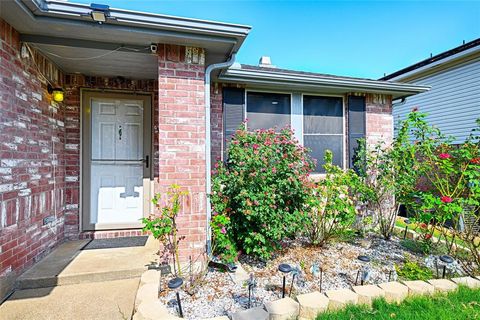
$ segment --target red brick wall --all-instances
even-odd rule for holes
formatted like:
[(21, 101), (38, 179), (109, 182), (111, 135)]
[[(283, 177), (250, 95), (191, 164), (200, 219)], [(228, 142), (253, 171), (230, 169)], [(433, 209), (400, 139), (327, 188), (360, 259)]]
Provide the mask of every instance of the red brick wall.
[[(205, 251), (206, 231), (205, 157), (205, 116), (204, 93), (204, 56), (203, 49), (196, 49), (170, 45), (159, 45), (158, 62), (158, 71), (159, 101), (158, 105), (159, 139), (159, 175), (155, 182), (155, 192), (165, 193), (171, 184), (177, 184), (188, 190), (189, 195), (184, 203), (183, 210), (178, 220), (180, 235), (185, 237), (180, 243), (181, 259), (185, 260), (190, 256), (194, 258)], [(196, 53), (197, 57), (191, 58)]]
[(379, 141), (383, 141), (387, 143), (391, 142), (393, 138), (393, 127), (392, 104), (392, 97), (388, 95), (374, 94), (366, 94), (366, 130), (367, 142), (370, 144), (374, 144)]
[[(36, 52), (27, 58), (21, 58), (20, 51), (19, 34), (9, 25), (0, 19), (0, 194), (0, 301), (10, 288), (15, 278), (21, 271), (35, 262), (63, 239), (65, 160), (64, 156), (65, 140), (65, 110), (63, 105), (51, 101), (46, 89), (47, 83), (39, 74), (39, 70), (53, 83), (57, 85), (62, 76), (57, 68)], [(51, 216), (56, 219), (45, 226), (43, 219)]]
[(219, 83), (214, 83), (211, 87), (211, 152), (211, 159), (212, 165), (219, 160), (223, 159), (223, 137), (224, 133), (223, 122), (223, 92), (222, 87)]
[[(83, 88), (138, 91), (154, 93), (154, 101), (157, 97), (157, 82), (154, 80), (131, 80), (101, 77), (95, 77), (79, 75), (65, 75), (65, 84), (66, 92), (65, 96), (66, 114), (65, 120), (66, 134), (66, 176), (65, 188), (66, 200), (65, 223), (65, 236), (70, 239), (87, 238), (106, 238), (126, 236), (133, 236), (142, 234), (141, 230), (124, 230), (106, 231), (86, 232), (80, 233), (80, 164), (80, 89)], [(158, 155), (158, 139), (154, 139), (154, 154)], [(154, 120), (154, 132), (158, 125)]]

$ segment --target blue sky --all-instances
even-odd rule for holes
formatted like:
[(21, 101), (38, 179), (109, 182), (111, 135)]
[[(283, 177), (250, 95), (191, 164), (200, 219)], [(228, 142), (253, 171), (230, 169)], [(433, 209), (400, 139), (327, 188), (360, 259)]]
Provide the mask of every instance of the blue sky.
[(261, 55), (271, 55), (273, 65), (284, 68), (359, 77), (377, 78), (429, 57), (462, 44), (463, 40), (470, 41), (480, 37), (480, 1), (292, 1), (239, 1), (127, 0), (71, 0), (75, 2), (88, 3), (92, 2), (108, 4), (112, 7), (244, 24), (251, 25), (253, 29), (241, 49), (237, 59), (240, 63), (257, 64)]

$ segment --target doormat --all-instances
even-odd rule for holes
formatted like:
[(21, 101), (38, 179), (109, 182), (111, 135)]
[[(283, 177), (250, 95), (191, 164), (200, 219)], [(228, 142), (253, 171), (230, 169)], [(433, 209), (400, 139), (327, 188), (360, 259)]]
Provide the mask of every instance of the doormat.
[(112, 248), (135, 247), (145, 246), (148, 236), (134, 236), (132, 237), (109, 238), (107, 239), (94, 239), (90, 241), (87, 245), (82, 248), (82, 250), (103, 249)]

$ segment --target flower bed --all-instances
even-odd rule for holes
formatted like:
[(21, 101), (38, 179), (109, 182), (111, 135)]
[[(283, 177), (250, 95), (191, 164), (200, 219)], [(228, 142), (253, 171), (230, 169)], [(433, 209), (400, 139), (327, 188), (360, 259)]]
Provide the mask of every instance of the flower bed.
[[(146, 230), (163, 242), (166, 253), (172, 256), (174, 277), (182, 277), (184, 282), (181, 292), (184, 315), (188, 319), (199, 319), (232, 314), (240, 310), (263, 305), (282, 296), (282, 283), (286, 274), (286, 292), (293, 297), (307, 293), (337, 289), (355, 296), (349, 289), (359, 283), (380, 284), (385, 293), (390, 284), (382, 284), (399, 276), (405, 280), (425, 280), (440, 276), (473, 275), (480, 273), (480, 246), (477, 226), (480, 221), (480, 127), (458, 148), (451, 145), (450, 140), (425, 121), (426, 115), (415, 111), (401, 125), (397, 136), (392, 143), (380, 141), (374, 145), (360, 139), (355, 155), (355, 169), (344, 169), (335, 165), (331, 151), (325, 151), (322, 180), (312, 181), (310, 171), (317, 169), (307, 150), (298, 144), (289, 128), (248, 131), (244, 124), (231, 139), (226, 162), (217, 162), (212, 174), (212, 191), (209, 195), (212, 207), (211, 232), (212, 242), (208, 244), (207, 255), (218, 265), (236, 263), (239, 268), (234, 274), (213, 269), (195, 274), (181, 270), (179, 249), (181, 240), (176, 220), (181, 213), (182, 197), (185, 193), (180, 186), (174, 186), (163, 204), (158, 194), (154, 200), (159, 213), (144, 220)], [(177, 314), (177, 291), (161, 291), (157, 304), (169, 306), (167, 312)], [(397, 217), (403, 204), (407, 208), (410, 230), (397, 228)], [(392, 287), (402, 287), (404, 297), (408, 292), (405, 286), (395, 282)]]
[[(398, 238), (387, 241), (373, 234), (370, 234), (364, 238), (358, 239), (352, 242), (337, 242), (327, 247), (323, 248), (308, 246), (301, 242), (297, 241), (286, 244), (286, 248), (275, 254), (273, 258), (266, 263), (245, 255), (240, 256), (239, 263), (246, 272), (252, 275), (256, 281), (256, 286), (253, 292), (252, 306), (262, 306), (265, 302), (280, 299), (282, 294), (282, 275), (278, 270), (278, 264), (287, 263), (300, 269), (301, 273), (296, 278), (292, 292), (292, 297), (301, 294), (320, 290), (320, 275), (314, 276), (311, 271), (311, 265), (317, 261), (324, 271), (322, 279), (322, 292), (333, 289), (350, 288), (355, 285), (357, 273), (364, 265), (356, 258), (360, 255), (365, 255), (371, 258), (369, 265), (371, 272), (367, 284), (377, 284), (397, 280), (395, 265), (402, 266), (405, 261), (413, 261), (423, 265), (426, 257), (420, 254), (411, 252), (402, 246)], [(182, 305), (185, 319), (202, 319), (224, 315), (229, 315), (248, 308), (248, 290), (246, 281), (237, 285), (232, 279), (232, 274), (211, 269), (207, 273), (197, 292), (192, 296), (182, 292)], [(162, 293), (160, 300), (168, 306), (169, 312), (176, 315), (178, 308), (176, 301), (175, 293), (170, 291)], [(287, 275), (287, 295), (289, 295), (292, 276)]]

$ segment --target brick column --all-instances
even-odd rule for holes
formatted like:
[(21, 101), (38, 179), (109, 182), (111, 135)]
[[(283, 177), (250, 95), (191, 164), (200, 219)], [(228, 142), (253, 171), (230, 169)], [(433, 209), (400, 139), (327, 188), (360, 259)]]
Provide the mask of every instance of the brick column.
[(223, 159), (223, 142), (224, 136), (223, 129), (223, 100), (222, 96), (223, 90), (221, 84), (216, 83), (211, 85), (211, 149), (211, 153), (212, 167), (219, 160)]
[(159, 192), (164, 195), (170, 185), (177, 184), (189, 192), (178, 220), (180, 236), (184, 237), (180, 244), (180, 254), (183, 261), (187, 260), (190, 255), (194, 259), (200, 254), (205, 252), (206, 236), (206, 228), (205, 155), (205, 116), (204, 93), (204, 49), (160, 44), (158, 56), (158, 77), (159, 96), (158, 113), (159, 161), (158, 166), (159, 174), (155, 184), (155, 192)]
[(380, 141), (383, 141), (387, 143), (391, 143), (393, 138), (393, 127), (392, 104), (392, 98), (390, 95), (372, 94), (366, 94), (366, 135), (367, 143), (371, 145), (375, 144)]

